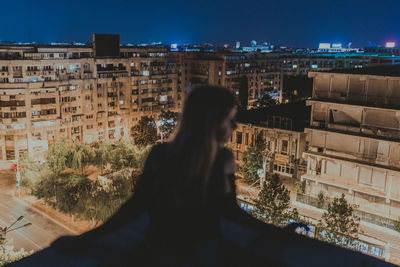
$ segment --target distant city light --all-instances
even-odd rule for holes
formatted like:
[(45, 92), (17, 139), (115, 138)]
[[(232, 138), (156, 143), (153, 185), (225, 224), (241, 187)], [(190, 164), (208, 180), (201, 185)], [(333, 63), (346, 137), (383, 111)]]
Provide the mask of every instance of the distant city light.
[(340, 43), (334, 43), (333, 45), (332, 43), (332, 48), (342, 48), (342, 44)]
[(319, 49), (329, 49), (331, 46), (331, 44), (329, 43), (320, 43), (319, 45)]
[(174, 43), (170, 45), (170, 50), (173, 51), (179, 51), (178, 46), (178, 44), (176, 43)]
[(396, 43), (392, 41), (388, 42), (387, 41), (385, 47), (388, 48), (394, 48), (396, 45)]

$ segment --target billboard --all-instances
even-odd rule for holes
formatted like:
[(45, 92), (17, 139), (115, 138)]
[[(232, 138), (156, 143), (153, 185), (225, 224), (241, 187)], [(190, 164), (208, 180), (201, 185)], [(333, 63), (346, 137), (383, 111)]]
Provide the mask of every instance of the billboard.
[(394, 48), (396, 45), (396, 43), (392, 41), (388, 42), (386, 42), (385, 47), (388, 48)]
[(97, 33), (93, 34), (93, 40), (94, 56), (97, 57), (119, 57), (120, 55), (120, 38), (119, 34), (95, 34)]

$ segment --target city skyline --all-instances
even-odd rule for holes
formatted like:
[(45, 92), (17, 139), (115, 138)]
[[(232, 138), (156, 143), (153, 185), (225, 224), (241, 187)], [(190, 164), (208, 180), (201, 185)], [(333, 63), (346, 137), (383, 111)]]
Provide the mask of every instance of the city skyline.
[(0, 41), (7, 41), (47, 43), (56, 42), (90, 42), (92, 33), (120, 33), (122, 43), (148, 43), (155, 42), (184, 44), (189, 43), (204, 43), (208, 42), (221, 45), (238, 41), (246, 45), (252, 40), (271, 43), (279, 46), (300, 47), (317, 47), (319, 42), (342, 43), (345, 47), (350, 42), (356, 47), (362, 47), (371, 42), (382, 46), (388, 41), (398, 41), (399, 26), (394, 18), (395, 12), (400, 6), (400, 2), (388, 0), (378, 5), (371, 1), (326, 1), (322, 3), (310, 0), (299, 2), (290, 0), (283, 3), (263, 2), (245, 6), (240, 1), (203, 1), (199, 3), (151, 1), (145, 4), (134, 1), (119, 0), (112, 3), (102, 0), (95, 3), (88, 1), (60, 1), (56, 5), (47, 0), (32, 2), (26, 1), (4, 3), (1, 15), (3, 19), (3, 30), (0, 35)]

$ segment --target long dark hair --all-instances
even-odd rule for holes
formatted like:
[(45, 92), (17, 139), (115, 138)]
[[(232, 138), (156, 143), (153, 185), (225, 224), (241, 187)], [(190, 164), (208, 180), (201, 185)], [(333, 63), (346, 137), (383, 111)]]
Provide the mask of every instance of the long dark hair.
[(178, 129), (173, 140), (169, 145), (170, 152), (168, 157), (160, 170), (160, 175), (164, 175), (169, 179), (160, 179), (162, 182), (158, 185), (158, 189), (168, 194), (167, 198), (171, 201), (170, 205), (177, 207), (199, 206), (203, 204), (207, 195), (207, 187), (219, 146), (218, 138), (221, 122), (227, 117), (229, 113), (236, 105), (235, 97), (226, 88), (211, 86), (200, 86), (192, 90), (188, 95)]

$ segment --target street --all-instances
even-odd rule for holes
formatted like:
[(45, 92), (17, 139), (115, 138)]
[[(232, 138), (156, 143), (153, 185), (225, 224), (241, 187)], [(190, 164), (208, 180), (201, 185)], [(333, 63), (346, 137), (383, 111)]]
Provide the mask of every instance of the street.
[(13, 238), (13, 244), (16, 249), (24, 248), (25, 252), (32, 250), (37, 251), (47, 247), (57, 238), (63, 235), (73, 235), (73, 233), (66, 228), (31, 208), (26, 204), (13, 198), (13, 191), (15, 188), (16, 183), (15, 178), (15, 173), (9, 169), (4, 169), (0, 171), (0, 227), (7, 227), (13, 223), (19, 216), (23, 215), (24, 217), (21, 221), (17, 222), (11, 229), (21, 226), (27, 223), (32, 223), (32, 225), (9, 232), (6, 236), (8, 240)]

